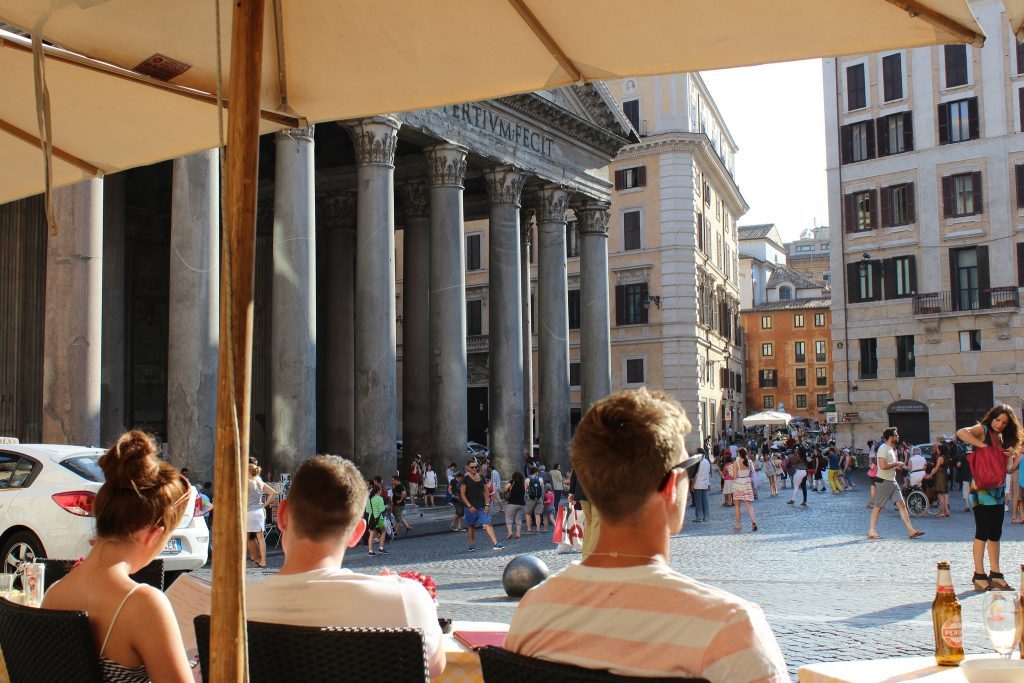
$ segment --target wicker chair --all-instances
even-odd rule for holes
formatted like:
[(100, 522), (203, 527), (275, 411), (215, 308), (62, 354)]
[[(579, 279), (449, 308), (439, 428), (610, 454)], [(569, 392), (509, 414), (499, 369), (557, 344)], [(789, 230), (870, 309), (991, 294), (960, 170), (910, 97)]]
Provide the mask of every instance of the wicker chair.
[[(250, 683), (277, 683), (281, 681), (300, 680), (304, 683), (333, 683), (341, 681), (369, 681), (378, 679), (386, 671), (385, 677), (392, 680), (412, 683), (429, 681), (423, 638), (420, 629), (309, 627), (251, 622), (247, 623)], [(210, 638), (210, 615), (200, 615), (194, 621), (203, 680), (208, 682)]]
[(561, 683), (709, 683), (705, 678), (647, 678), (615, 675), (603, 670), (592, 670), (566, 664), (550, 662), (514, 653), (498, 647), (488, 646), (480, 649), (479, 654), (485, 683), (520, 683), (524, 681), (557, 681)]
[[(155, 587), (162, 591), (164, 590), (164, 561), (160, 559), (155, 559), (130, 577), (135, 581)], [(48, 588), (69, 573), (77, 560), (41, 558), (39, 561), (45, 565), (44, 576), (44, 586)]]
[(0, 645), (11, 683), (35, 683), (43, 680), (49, 683), (102, 683), (98, 655), (94, 644), (86, 613), (25, 607), (0, 598)]

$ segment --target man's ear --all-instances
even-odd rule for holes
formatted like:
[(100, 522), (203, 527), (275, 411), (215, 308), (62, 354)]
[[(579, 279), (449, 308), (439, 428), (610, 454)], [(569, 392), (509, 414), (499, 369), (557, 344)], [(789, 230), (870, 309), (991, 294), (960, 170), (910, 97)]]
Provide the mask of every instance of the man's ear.
[(290, 524), (290, 510), (287, 499), (285, 499), (280, 501), (277, 516), (277, 525), (282, 532), (282, 533), (287, 531)]
[(351, 548), (359, 544), (360, 541), (367, 528), (367, 523), (364, 518), (360, 518), (357, 523), (349, 539), (348, 540), (347, 547)]

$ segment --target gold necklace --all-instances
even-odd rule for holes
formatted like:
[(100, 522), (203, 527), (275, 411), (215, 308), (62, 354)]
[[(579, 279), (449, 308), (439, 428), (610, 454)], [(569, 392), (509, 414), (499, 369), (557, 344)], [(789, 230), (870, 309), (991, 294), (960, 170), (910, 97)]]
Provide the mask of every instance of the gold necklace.
[(652, 555), (654, 556), (626, 553), (622, 553), (615, 551), (609, 552), (593, 552), (589, 553), (588, 557), (599, 556), (607, 556), (616, 559), (620, 557), (629, 558), (644, 559), (650, 561), (660, 557), (660, 555)]

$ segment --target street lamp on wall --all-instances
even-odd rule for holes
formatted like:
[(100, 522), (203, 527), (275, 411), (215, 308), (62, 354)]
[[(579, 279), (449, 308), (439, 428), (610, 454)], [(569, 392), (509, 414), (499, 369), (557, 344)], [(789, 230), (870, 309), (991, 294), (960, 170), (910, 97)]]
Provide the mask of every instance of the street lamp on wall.
[(659, 310), (661, 307), (661, 296), (657, 295), (648, 295), (646, 299), (643, 304), (645, 309), (649, 309), (650, 304), (654, 303)]

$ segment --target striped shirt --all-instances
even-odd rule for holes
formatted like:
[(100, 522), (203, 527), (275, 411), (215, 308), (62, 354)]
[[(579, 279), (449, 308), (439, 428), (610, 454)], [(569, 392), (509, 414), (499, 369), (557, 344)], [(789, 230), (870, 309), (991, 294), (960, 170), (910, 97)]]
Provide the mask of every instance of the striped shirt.
[(528, 592), (520, 603), (512, 619), (504, 647), (520, 654), (592, 669), (607, 670), (617, 675), (701, 677), (715, 683), (790, 683), (781, 650), (759, 606), (720, 590), (700, 583), (659, 564), (620, 568), (593, 568), (574, 563)]

